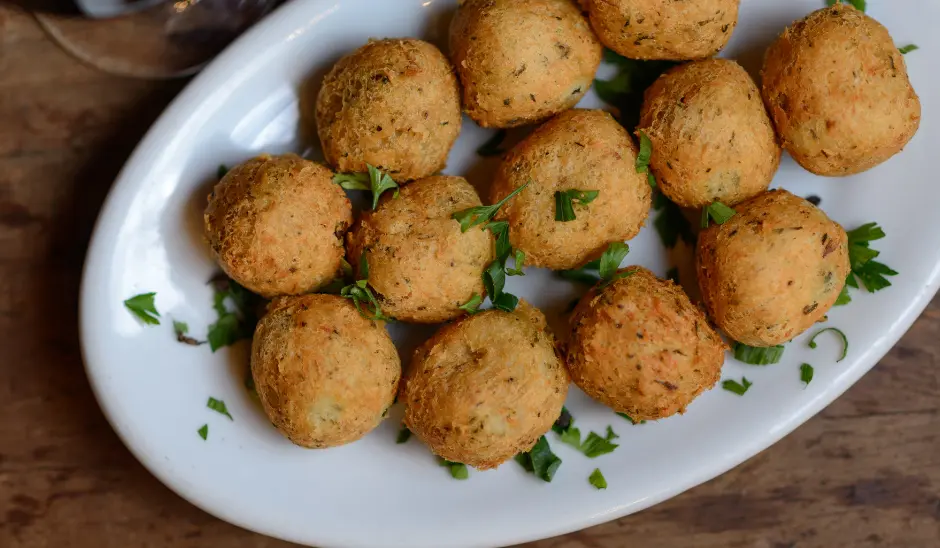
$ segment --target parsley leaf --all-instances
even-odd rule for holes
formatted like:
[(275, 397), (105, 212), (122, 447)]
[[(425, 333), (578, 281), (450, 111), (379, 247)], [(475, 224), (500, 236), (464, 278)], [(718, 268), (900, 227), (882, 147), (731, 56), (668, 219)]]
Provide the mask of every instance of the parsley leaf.
[(356, 308), (363, 317), (373, 321), (393, 321), (393, 319), (382, 312), (380, 304), (370, 288), (369, 288), (367, 280), (358, 280), (353, 284), (347, 285), (341, 289), (340, 296), (351, 299)]
[(495, 301), (502, 294), (505, 284), (505, 272), (503, 264), (498, 260), (491, 263), (483, 273), (483, 279), (484, 287), (491, 301)]
[(504, 128), (496, 132), (493, 136), (477, 149), (477, 154), (484, 157), (498, 156), (504, 152), (504, 149), (500, 148), (500, 146), (506, 138), (507, 132)]
[(209, 397), (207, 403), (207, 407), (217, 412), (226, 416), (231, 420), (234, 420), (232, 416), (227, 409), (224, 401)]
[(514, 268), (505, 270), (506, 274), (510, 276), (521, 276), (525, 275), (523, 268), (525, 260), (525, 253), (518, 249), (514, 249)]
[(124, 301), (125, 307), (145, 324), (154, 325), (160, 325), (159, 319), (160, 315), (155, 306), (155, 291), (134, 296)]
[(559, 417), (552, 426), (552, 430), (559, 434), (561, 434), (572, 426), (573, 418), (567, 408), (563, 406)]
[[(218, 316), (217, 321), (209, 326), (207, 334), (207, 340), (213, 352), (224, 346), (228, 346), (242, 339), (252, 338), (257, 319), (256, 310), (259, 298), (237, 283), (222, 274), (209, 281), (216, 288), (213, 300), (213, 306)], [(226, 306), (226, 302), (231, 302), (233, 306), (232, 311)]]
[(564, 222), (574, 221), (576, 217), (573, 206), (575, 202), (581, 205), (585, 205), (595, 200), (599, 194), (599, 191), (593, 190), (585, 191), (574, 189), (563, 191), (556, 191), (554, 195), (555, 201), (555, 221)]
[(653, 223), (664, 246), (668, 249), (674, 248), (680, 238), (689, 245), (695, 244), (695, 237), (692, 230), (691, 225), (679, 206), (665, 198), (662, 194), (657, 192), (654, 208), (660, 211)]
[(199, 436), (204, 440), (207, 440), (208, 432), (208, 426), (209, 425), (205, 424), (203, 426), (199, 428), (197, 432), (198, 432)]
[(613, 277), (616, 275), (621, 263), (629, 252), (629, 246), (622, 242), (614, 242), (610, 244), (601, 257), (599, 267), (599, 273), (601, 278), (608, 281), (612, 281)]
[(508, 258), (512, 251), (509, 235), (509, 225), (508, 221), (496, 221), (487, 223), (484, 229), (489, 229), (496, 238), (496, 243), (495, 247), (496, 255), (496, 259), (503, 262)]
[(664, 72), (678, 63), (667, 61), (643, 61), (628, 59), (606, 48), (603, 58), (605, 62), (617, 65), (618, 73), (610, 80), (594, 80), (594, 89), (598, 96), (605, 102), (617, 108), (621, 124), (631, 132), (638, 123), (640, 110), (643, 100), (643, 92)]
[(719, 225), (723, 224), (736, 214), (735, 210), (717, 201), (716, 201), (702, 209), (702, 228), (708, 228), (709, 218), (710, 218)]
[(624, 413), (617, 412), (616, 414), (627, 420), (632, 424), (634, 425), (641, 424), (645, 424), (646, 420), (637, 421), (628, 415)]
[(464, 304), (459, 306), (458, 308), (464, 310), (468, 314), (474, 314), (478, 312), (483, 300), (483, 298), (478, 294), (474, 292), (470, 299)]
[(899, 48), (899, 52), (902, 54), (906, 54), (916, 50), (920, 48), (916, 45), (914, 44), (910, 44)]
[[(899, 273), (882, 263), (872, 260), (880, 255), (879, 251), (870, 248), (870, 242), (884, 238), (885, 234), (882, 228), (872, 221), (848, 232), (848, 242), (851, 271), (845, 283), (850, 287), (858, 288), (856, 277), (861, 280), (868, 292), (875, 292), (890, 286), (890, 281), (884, 276), (893, 276)], [(840, 294), (839, 301), (845, 301), (841, 305), (851, 300), (846, 290), (844, 299)]]
[(439, 457), (439, 462), (440, 466), (448, 467), (451, 475), (454, 479), (465, 480), (469, 478), (469, 472), (466, 464), (453, 462)]
[(590, 475), (588, 479), (590, 484), (598, 489), (606, 489), (608, 485), (604, 477), (599, 468), (596, 468)]
[(750, 387), (753, 384), (745, 378), (747, 377), (742, 377), (742, 383), (738, 383), (737, 381), (729, 379), (722, 382), (722, 388), (726, 390), (734, 393), (740, 396), (744, 395)]
[(596, 273), (600, 265), (592, 261), (583, 267), (578, 269), (561, 270), (556, 272), (558, 275), (565, 279), (591, 286), (595, 285), (600, 279), (599, 274)]
[(399, 432), (396, 440), (396, 444), (402, 444), (407, 442), (410, 438), (412, 433), (407, 427), (403, 426)]
[(339, 173), (333, 176), (333, 182), (348, 190), (362, 190), (371, 191), (373, 195), (372, 210), (376, 209), (379, 199), (386, 190), (394, 189), (393, 197), (397, 198), (399, 194), (399, 186), (388, 174), (384, 173), (370, 164), (366, 164), (368, 173)]
[(636, 158), (635, 167), (637, 173), (646, 173), (648, 181), (651, 187), (656, 188), (656, 183), (655, 178), (650, 169), (649, 164), (652, 152), (652, 145), (651, 141), (646, 133), (641, 130), (638, 131), (639, 139), (639, 151)]
[(581, 445), (581, 450), (583, 454), (589, 458), (595, 458), (601, 455), (613, 452), (620, 445), (612, 443), (608, 438), (599, 435), (592, 431)]
[(606, 434), (605, 439), (609, 441), (610, 440), (615, 439), (621, 437), (615, 433), (610, 425), (608, 425), (606, 429)]
[(461, 232), (465, 232), (472, 227), (481, 224), (486, 223), (492, 219), (501, 207), (517, 194), (521, 192), (530, 182), (526, 183), (517, 188), (501, 200), (495, 204), (487, 206), (476, 206), (454, 213), (451, 217), (460, 223), (461, 228)]
[(768, 347), (754, 347), (734, 341), (733, 346), (734, 357), (738, 360), (751, 365), (769, 365), (778, 363), (782, 358), (784, 351), (784, 345), (779, 345)]
[(192, 337), (188, 336), (189, 327), (187, 323), (174, 320), (173, 325), (174, 331), (178, 342), (194, 346), (205, 344), (206, 341), (199, 341)]
[(561, 442), (571, 446), (580, 451), (582, 447), (580, 429), (576, 427), (570, 426), (559, 434), (559, 438)]
[(521, 464), (525, 470), (532, 473), (544, 481), (551, 482), (557, 470), (563, 461), (553, 453), (544, 434), (530, 451), (516, 455), (515, 460)]
[(508, 312), (513, 312), (517, 306), (519, 301), (519, 298), (512, 294), (503, 291), (496, 299), (492, 301), (494, 308)]
[[(848, 291), (849, 283), (848, 285), (848, 281), (843, 287), (833, 306), (839, 306), (847, 304), (851, 302), (851, 297)], [(850, 278), (853, 274), (849, 274)]]
[(858, 10), (862, 12), (866, 12), (867, 5), (866, 0), (827, 0), (826, 3), (827, 6), (832, 6), (838, 3), (846, 3), (851, 5)]
[(849, 343), (846, 335), (840, 329), (833, 327), (828, 327), (818, 331), (808, 340), (808, 345), (811, 349), (815, 349), (817, 346), (815, 339), (821, 334), (828, 331), (831, 331), (835, 333), (841, 338), (843, 345), (842, 353), (836, 361), (841, 362), (846, 357), (849, 347)]
[(804, 363), (800, 365), (800, 379), (806, 386), (812, 381), (814, 374), (814, 368), (810, 364)]

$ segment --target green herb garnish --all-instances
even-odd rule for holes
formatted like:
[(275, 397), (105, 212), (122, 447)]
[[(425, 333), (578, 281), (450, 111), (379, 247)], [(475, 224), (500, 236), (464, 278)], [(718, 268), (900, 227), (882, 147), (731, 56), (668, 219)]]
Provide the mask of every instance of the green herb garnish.
[(483, 298), (478, 294), (474, 292), (470, 299), (464, 304), (459, 306), (458, 308), (464, 310), (468, 314), (474, 314), (478, 312), (483, 300)]
[(913, 44), (908, 44), (910, 45), (906, 45), (899, 48), (899, 52), (902, 54), (906, 54), (916, 50), (920, 48), (917, 45)]
[(554, 195), (555, 201), (555, 221), (563, 222), (567, 222), (575, 220), (574, 204), (585, 205), (595, 200), (599, 194), (599, 191), (593, 190), (582, 191), (582, 190), (573, 189), (564, 191), (556, 191)]
[(667, 61), (640, 61), (625, 58), (610, 50), (605, 49), (603, 58), (605, 62), (617, 65), (618, 73), (610, 80), (594, 80), (594, 88), (599, 97), (605, 102), (617, 108), (621, 124), (631, 132), (638, 123), (640, 110), (643, 100), (643, 92), (664, 72), (678, 63)]
[(207, 403), (207, 407), (217, 412), (226, 416), (231, 420), (233, 420), (232, 416), (227, 409), (224, 401), (209, 397)]
[(656, 180), (650, 169), (649, 164), (652, 152), (652, 145), (651, 141), (646, 133), (641, 130), (638, 132), (639, 138), (639, 151), (636, 158), (635, 167), (637, 173), (647, 173), (648, 182), (652, 188), (656, 189)]
[(399, 194), (399, 185), (387, 174), (382, 172), (370, 164), (367, 164), (368, 173), (339, 173), (333, 176), (333, 182), (348, 190), (356, 190), (371, 191), (373, 196), (372, 209), (376, 209), (379, 199), (386, 190), (394, 189), (393, 197), (397, 198)]
[(380, 304), (370, 288), (367, 280), (358, 280), (353, 284), (347, 285), (340, 292), (341, 296), (352, 300), (355, 307), (364, 318), (374, 321), (393, 321), (393, 319), (382, 312)]
[(173, 325), (174, 331), (178, 342), (189, 345), (196, 346), (203, 344), (207, 341), (199, 341), (192, 337), (188, 336), (189, 327), (187, 323), (174, 320)]
[[(859, 288), (856, 277), (861, 280), (868, 292), (876, 292), (892, 285), (885, 277), (899, 274), (885, 265), (874, 260), (881, 252), (870, 248), (870, 242), (884, 238), (885, 234), (882, 228), (873, 222), (863, 225), (847, 233), (851, 271), (846, 280), (846, 285), (855, 288)], [(840, 296), (836, 303), (844, 304), (852, 300), (845, 290)]]
[(862, 12), (866, 12), (867, 5), (866, 0), (826, 0), (826, 6), (832, 6), (838, 3), (846, 3), (851, 5), (858, 10)]
[(814, 368), (810, 364), (804, 363), (800, 365), (800, 379), (806, 386), (812, 381), (814, 374)]
[(742, 383), (738, 383), (737, 381), (729, 379), (722, 382), (722, 388), (726, 390), (734, 393), (740, 396), (744, 395), (752, 384), (751, 382), (746, 379), (746, 377), (742, 377)]
[(654, 209), (660, 212), (654, 221), (654, 225), (663, 244), (668, 249), (674, 248), (680, 238), (687, 244), (691, 245), (695, 243), (695, 236), (692, 230), (691, 224), (685, 216), (679, 206), (665, 198), (660, 192), (655, 192), (654, 197)]
[(397, 435), (396, 444), (402, 444), (407, 442), (410, 438), (412, 433), (407, 427), (403, 426)]
[(134, 296), (124, 301), (125, 307), (145, 324), (154, 325), (160, 325), (159, 319), (160, 315), (155, 306), (155, 291)]
[(501, 200), (495, 204), (487, 206), (479, 206), (473, 207), (454, 213), (451, 217), (460, 223), (461, 228), (461, 232), (465, 232), (472, 227), (481, 224), (486, 223), (491, 220), (502, 206), (527, 186), (529, 182), (526, 183), (517, 188)]
[(768, 347), (754, 347), (734, 341), (733, 346), (734, 357), (738, 360), (751, 365), (769, 365), (778, 363), (782, 358), (784, 351), (784, 345), (779, 345)]
[(504, 261), (508, 258), (512, 251), (509, 235), (509, 225), (508, 221), (496, 221), (487, 223), (484, 229), (489, 229), (496, 239), (495, 252), (496, 250), (496, 259), (500, 261)]
[(843, 345), (842, 353), (836, 361), (841, 362), (846, 357), (849, 347), (849, 343), (847, 337), (840, 329), (833, 327), (828, 327), (818, 331), (808, 340), (808, 345), (811, 349), (815, 349), (817, 346), (815, 339), (821, 334), (828, 331), (831, 331), (835, 333), (841, 338)]
[(636, 421), (630, 416), (624, 413), (618, 412), (616, 414), (621, 417), (625, 419), (634, 425), (640, 424), (644, 424), (648, 421), (644, 420)]
[(708, 228), (709, 218), (719, 225), (723, 224), (729, 220), (736, 212), (735, 210), (717, 201), (716, 201), (702, 209), (702, 228)]
[(448, 468), (451, 475), (454, 479), (463, 480), (468, 479), (469, 475), (468, 467), (464, 464), (450, 461), (439, 457), (439, 463), (440, 465)]
[[(256, 310), (259, 297), (224, 275), (220, 275), (209, 282), (216, 288), (213, 299), (213, 307), (217, 314), (217, 321), (208, 327), (207, 340), (213, 352), (222, 347), (231, 345), (240, 340), (252, 338), (257, 321)], [(231, 310), (225, 303), (231, 303)]]
[(525, 275), (523, 268), (525, 260), (525, 253), (518, 249), (514, 250), (514, 268), (510, 269), (508, 267), (505, 271), (508, 276), (521, 276)]
[(588, 479), (591, 485), (598, 489), (606, 489), (608, 485), (603, 475), (597, 467), (590, 475)]
[(545, 436), (543, 434), (530, 451), (516, 455), (515, 460), (520, 463), (526, 471), (530, 472), (544, 481), (551, 482), (554, 475), (562, 462), (562, 460), (553, 453)]
[(519, 301), (518, 297), (510, 293), (502, 292), (495, 300), (491, 300), (493, 304), (494, 308), (508, 312), (513, 312), (517, 306)]
[(589, 433), (583, 442), (581, 442), (580, 430), (569, 423), (569, 427), (558, 433), (560, 441), (575, 448), (589, 458), (595, 458), (601, 455), (614, 451), (619, 445), (610, 441), (618, 437), (609, 425), (607, 428), (607, 436), (602, 436), (592, 431)]
[(629, 247), (626, 243), (620, 242), (612, 242), (604, 252), (601, 257), (599, 265), (599, 274), (602, 280), (613, 281), (615, 275), (616, 275), (621, 263), (629, 252)]
[(204, 440), (207, 440), (208, 432), (208, 426), (209, 425), (205, 424), (203, 426), (199, 428), (197, 432), (198, 432), (199, 436)]
[(483, 278), (484, 288), (492, 302), (502, 294), (505, 284), (505, 272), (504, 267), (501, 262), (497, 260), (492, 262), (483, 273)]
[(507, 130), (501, 129), (496, 132), (493, 136), (477, 149), (477, 154), (484, 157), (498, 156), (505, 151), (500, 146), (506, 138)]
[(570, 428), (573, 422), (573, 418), (567, 408), (563, 406), (559, 417), (552, 426), (552, 430), (559, 434), (561, 434)]

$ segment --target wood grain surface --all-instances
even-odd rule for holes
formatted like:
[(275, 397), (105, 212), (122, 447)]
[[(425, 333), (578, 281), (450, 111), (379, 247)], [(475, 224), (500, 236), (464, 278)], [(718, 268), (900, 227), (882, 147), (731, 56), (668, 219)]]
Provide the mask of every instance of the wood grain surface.
[[(0, 4), (0, 547), (269, 547), (289, 545), (225, 524), (190, 505), (152, 478), (121, 444), (99, 411), (84, 375), (77, 335), (77, 294), (83, 259), (95, 217), (110, 184), (132, 148), (183, 83), (124, 80), (89, 69), (67, 56), (46, 38), (26, 12)], [(940, 302), (936, 299), (896, 348), (877, 367), (831, 406), (780, 442), (725, 475), (636, 515), (569, 535), (530, 544), (531, 548), (696, 547), (939, 547), (940, 538)]]

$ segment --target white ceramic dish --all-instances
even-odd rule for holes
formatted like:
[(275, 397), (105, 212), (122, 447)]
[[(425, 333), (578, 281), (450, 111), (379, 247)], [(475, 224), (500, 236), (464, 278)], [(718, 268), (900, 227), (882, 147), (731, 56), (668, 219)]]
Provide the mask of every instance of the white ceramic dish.
[[(207, 279), (216, 271), (201, 238), (201, 209), (219, 163), (234, 164), (257, 153), (305, 150), (298, 129), (300, 83), (325, 70), (341, 55), (374, 36), (416, 36), (442, 43), (453, 0), (296, 0), (277, 11), (224, 52), (175, 100), (128, 161), (103, 209), (88, 256), (81, 298), (81, 328), (87, 371), (103, 411), (126, 445), (154, 475), (188, 500), (222, 519), (276, 537), (319, 546), (462, 546), (508, 544), (564, 533), (641, 510), (726, 471), (784, 436), (836, 398), (878, 361), (914, 321), (940, 284), (940, 232), (935, 225), (940, 193), (931, 164), (940, 136), (935, 110), (940, 100), (940, 77), (932, 68), (940, 52), (940, 1), (869, 1), (869, 13), (887, 25), (900, 45), (915, 41), (921, 49), (906, 56), (912, 80), (924, 104), (921, 130), (902, 154), (864, 174), (843, 180), (814, 177), (786, 157), (775, 182), (797, 193), (820, 195), (823, 209), (848, 227), (877, 220), (889, 236), (878, 243), (883, 261), (899, 271), (893, 287), (872, 295), (855, 291), (852, 304), (832, 309), (828, 324), (843, 329), (852, 343), (848, 358), (837, 365), (838, 343), (826, 340), (814, 352), (805, 347), (805, 335), (788, 345), (782, 364), (753, 368), (728, 359), (722, 378), (748, 377), (755, 384), (743, 398), (717, 388), (700, 397), (685, 415), (634, 427), (573, 388), (567, 404), (582, 428), (600, 430), (610, 424), (620, 434), (621, 448), (591, 461), (548, 436), (563, 463), (552, 483), (542, 483), (512, 461), (492, 472), (472, 472), (469, 481), (454, 481), (417, 440), (395, 445), (400, 410), (364, 440), (341, 448), (313, 451), (294, 447), (275, 431), (241, 385), (247, 361), (246, 343), (214, 353), (175, 342), (168, 319), (188, 321), (197, 337), (214, 318)], [(743, 0), (740, 23), (725, 54), (754, 69), (765, 47), (787, 24), (823, 4), (822, 0)], [(557, 315), (581, 289), (532, 269), (525, 278), (512, 278), (508, 289)], [(478, 159), (473, 150), (491, 135), (467, 122), (446, 170), (482, 182), (495, 161)], [(628, 260), (664, 274), (669, 260), (651, 226), (632, 242)], [(165, 322), (159, 327), (144, 327), (121, 305), (124, 298), (154, 290)], [(226, 400), (234, 422), (205, 408), (208, 395)], [(610, 488), (598, 492), (586, 480), (595, 467), (602, 468)], [(797, 370), (802, 361), (815, 365), (816, 379), (804, 389)], [(211, 430), (205, 442), (195, 432), (206, 422)], [(581, 105), (601, 106), (592, 94)]]

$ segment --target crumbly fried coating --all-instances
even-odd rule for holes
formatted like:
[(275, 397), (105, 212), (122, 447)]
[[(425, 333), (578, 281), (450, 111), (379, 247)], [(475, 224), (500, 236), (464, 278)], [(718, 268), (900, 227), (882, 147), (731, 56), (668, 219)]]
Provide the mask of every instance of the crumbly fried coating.
[(903, 55), (899, 52), (886, 28), (872, 18), (847, 4), (838, 4), (816, 11), (787, 28), (767, 51), (762, 72), (762, 93), (784, 147), (799, 164), (812, 173), (828, 176), (845, 176), (865, 171), (885, 161), (903, 149), (918, 129), (921, 115), (920, 101), (910, 83)]
[(571, 0), (462, 0), (451, 25), (450, 38), (451, 57), (463, 88), (463, 104), (467, 114), (481, 126), (503, 128), (535, 123), (574, 106), (589, 89), (601, 60), (602, 48), (580, 8)]
[(281, 297), (273, 301), (257, 326), (252, 343), (251, 371), (262, 406), (272, 423), (293, 443), (307, 448), (322, 448), (342, 445), (359, 439), (377, 426), (394, 400), (401, 374), (401, 365), (397, 351), (383, 325), (362, 317), (350, 301), (335, 295), (310, 294), (296, 297)]
[(405, 182), (437, 173), (445, 167), (448, 154), (460, 131), (461, 121), (459, 88), (449, 60), (433, 45), (417, 39), (385, 39), (371, 41), (338, 61), (324, 79), (316, 100), (316, 118), (317, 130), (326, 161), (340, 172), (365, 172), (368, 163), (386, 172), (396, 181)]
[(751, 346), (772, 346), (789, 341), (819, 321), (834, 304), (842, 289), (849, 271), (847, 235), (844, 229), (811, 203), (784, 190), (771, 190), (736, 206), (737, 213), (722, 225), (713, 224), (699, 235), (696, 261), (699, 286), (710, 317), (732, 339)]
[[(545, 123), (505, 155), (495, 176), (491, 189), (491, 203), (495, 203), (528, 182), (528, 186), (501, 208), (496, 217), (510, 222), (510, 239), (513, 247), (525, 251), (527, 264), (555, 269), (574, 268), (600, 255), (611, 242), (629, 240), (638, 233), (648, 215), (651, 202), (651, 190), (645, 175), (637, 173), (635, 167), (637, 148), (624, 128), (605, 111), (576, 109), (562, 113)], [(588, 204), (574, 204), (575, 220), (566, 222), (555, 221), (555, 191), (573, 190), (599, 190), (596, 199)]]
[(554, 340), (540, 311), (521, 300), (516, 311), (512, 313), (492, 309), (468, 316), (444, 326), (415, 352), (404, 381), (401, 398), (405, 406), (404, 423), (436, 454), (448, 460), (467, 464), (480, 469), (493, 468), (520, 452), (528, 451), (558, 418), (566, 395), (569, 378), (563, 363), (556, 353)]
[(204, 233), (214, 256), (225, 273), (244, 287), (267, 298), (282, 295), (293, 295), (313, 291), (328, 283), (339, 274), (344, 253), (343, 237), (352, 220), (352, 207), (343, 190), (332, 182), (333, 173), (326, 167), (291, 154), (279, 156), (261, 155), (229, 170), (210, 194), (204, 216)]
[(567, 364), (573, 381), (590, 396), (618, 412), (626, 413), (634, 420), (653, 420), (684, 412), (686, 408), (700, 393), (711, 388), (719, 379), (726, 346), (707, 320), (703, 312), (692, 304), (682, 288), (671, 281), (659, 279), (644, 267), (633, 266), (618, 271), (624, 276), (605, 286), (595, 286), (577, 305), (570, 320), (572, 330), (567, 349)]
[(384, 195), (376, 211), (364, 213), (347, 235), (348, 254), (357, 272), (361, 260), (364, 256), (369, 266), (369, 283), (378, 295), (384, 313), (404, 322), (435, 323), (453, 319), (465, 312), (458, 307), (469, 301), (474, 294), (484, 295), (482, 272), (493, 259), (493, 240), (489, 231), (474, 227), (462, 233), (458, 222), (451, 217), (456, 212), (482, 204), (475, 190), (464, 178), (449, 176), (431, 176), (403, 186), (397, 199), (390, 192)]
[(779, 165), (781, 150), (758, 88), (746, 71), (734, 61), (722, 59), (709, 59), (680, 65), (661, 76), (645, 93), (638, 130), (647, 133), (653, 146), (650, 164), (660, 189), (669, 199), (683, 207), (700, 208), (717, 200), (730, 206), (765, 191), (769, 186)]

